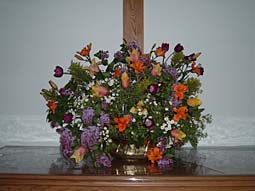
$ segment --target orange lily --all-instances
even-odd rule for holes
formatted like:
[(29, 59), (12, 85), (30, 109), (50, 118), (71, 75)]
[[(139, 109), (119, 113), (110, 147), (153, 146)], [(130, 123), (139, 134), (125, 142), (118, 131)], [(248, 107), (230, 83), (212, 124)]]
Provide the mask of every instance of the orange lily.
[(122, 87), (124, 88), (128, 88), (130, 83), (130, 80), (127, 72), (125, 72), (121, 75)]
[(54, 114), (55, 112), (57, 107), (57, 103), (55, 101), (51, 100), (49, 100), (47, 104), (47, 106), (48, 106), (50, 111)]
[(196, 66), (195, 67), (196, 63), (197, 62), (192, 62), (192, 69), (197, 75), (198, 76), (203, 75), (204, 71), (204, 68), (199, 64)]
[(175, 92), (173, 96), (176, 98), (180, 99), (178, 100), (183, 100), (184, 98), (184, 93), (188, 90), (188, 86), (184, 85), (181, 83), (180, 82), (177, 86), (177, 84), (173, 85), (173, 89)]
[(129, 116), (124, 116), (126, 117), (116, 118), (113, 119), (116, 124), (117, 122), (116, 127), (117, 128), (118, 128), (120, 133), (123, 133), (125, 130), (128, 124), (131, 120), (131, 117)]
[(186, 112), (187, 114), (188, 110), (186, 106), (183, 106), (179, 108), (174, 108), (173, 110), (175, 113), (174, 117), (173, 115), (173, 120), (177, 122), (182, 119), (184, 119), (184, 121), (187, 117)]
[(114, 78), (120, 77), (121, 73), (121, 71), (119, 67), (115, 68), (113, 75)]
[(138, 72), (144, 73), (144, 71), (146, 67), (142, 61), (140, 60), (134, 62), (130, 65), (135, 71), (135, 73), (140, 73)]
[(150, 160), (152, 164), (156, 163), (154, 162), (161, 159), (163, 154), (160, 149), (161, 148), (155, 147), (151, 148), (150, 147), (147, 154), (148, 160)]
[(88, 47), (84, 47), (80, 52), (76, 52), (82, 56), (88, 56), (90, 53), (92, 47), (92, 43), (90, 43), (86, 46)]
[(156, 56), (163, 56), (164, 58), (165, 54), (166, 50), (165, 52), (162, 47), (158, 47), (155, 51)]

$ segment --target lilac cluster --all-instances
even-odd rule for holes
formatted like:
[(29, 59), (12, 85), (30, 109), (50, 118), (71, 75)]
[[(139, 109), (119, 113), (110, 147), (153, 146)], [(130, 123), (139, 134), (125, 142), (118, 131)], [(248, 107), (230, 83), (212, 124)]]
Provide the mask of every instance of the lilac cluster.
[(90, 150), (90, 152), (93, 152), (94, 148), (94, 145), (99, 143), (100, 134), (100, 130), (99, 127), (95, 126), (90, 126), (86, 128), (85, 128), (82, 134), (81, 135), (80, 140), (81, 138), (81, 146), (83, 146)]
[(158, 141), (157, 147), (158, 146), (162, 152), (164, 152), (168, 142), (167, 137), (159, 137), (157, 141)]
[(69, 158), (72, 154), (72, 148), (75, 138), (75, 136), (73, 136), (71, 131), (67, 128), (59, 128), (61, 129), (57, 129), (57, 131), (60, 135), (60, 148), (62, 152), (64, 157)]
[(172, 107), (174, 108), (178, 106), (183, 102), (178, 99), (174, 99), (176, 98), (171, 97), (170, 101), (172, 102)]
[(101, 112), (99, 119), (99, 124), (100, 122), (101, 126), (108, 126), (109, 128), (110, 124), (110, 115), (103, 112)]
[(109, 106), (109, 104), (105, 101), (107, 100), (103, 100), (101, 103), (101, 107), (103, 110), (107, 110)]
[(119, 62), (122, 58), (122, 54), (121, 51), (117, 51), (114, 55), (114, 58), (118, 60)]
[(168, 166), (173, 165), (173, 160), (171, 158), (165, 157), (157, 161), (157, 163), (159, 167), (160, 168)]
[(165, 72), (170, 75), (171, 75), (174, 80), (177, 80), (177, 70), (176, 69), (172, 67), (167, 65), (163, 70)]
[(88, 125), (92, 125), (94, 114), (95, 116), (95, 112), (94, 109), (90, 108), (85, 109), (83, 110), (82, 119), (83, 123)]
[(129, 50), (138, 49), (139, 52), (141, 52), (141, 51), (140, 47), (135, 43), (137, 42), (129, 42), (128, 44), (128, 48)]
[(96, 162), (97, 166), (102, 166), (100, 165), (107, 167), (111, 167), (111, 160), (110, 159), (106, 154), (102, 154), (100, 157), (99, 154), (96, 158)]

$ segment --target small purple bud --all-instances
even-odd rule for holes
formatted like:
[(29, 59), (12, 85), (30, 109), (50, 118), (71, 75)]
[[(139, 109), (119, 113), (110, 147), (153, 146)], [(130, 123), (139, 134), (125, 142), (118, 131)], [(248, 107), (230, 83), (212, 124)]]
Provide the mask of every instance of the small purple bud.
[(159, 86), (156, 84), (152, 84), (148, 86), (148, 92), (152, 94), (156, 94), (159, 93)]
[(174, 51), (176, 52), (180, 52), (185, 49), (184, 48), (180, 43), (179, 43), (175, 46)]
[(161, 47), (165, 52), (169, 50), (169, 44), (167, 43), (162, 43)]
[(54, 75), (55, 77), (59, 77), (59, 78), (63, 76), (64, 72), (62, 67), (58, 66), (57, 65), (54, 71), (55, 72)]

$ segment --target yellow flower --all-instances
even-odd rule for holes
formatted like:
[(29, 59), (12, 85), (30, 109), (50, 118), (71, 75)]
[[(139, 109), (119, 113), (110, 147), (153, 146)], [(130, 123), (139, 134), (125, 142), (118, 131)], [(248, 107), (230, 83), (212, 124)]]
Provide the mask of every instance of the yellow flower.
[(144, 108), (144, 103), (142, 100), (140, 101), (135, 105), (137, 106), (132, 107), (130, 110), (131, 113), (136, 114), (140, 112), (141, 114), (147, 116), (148, 114), (148, 112), (146, 108)]
[(152, 64), (153, 67), (151, 71), (152, 76), (156, 76), (154, 77), (159, 76), (161, 75), (162, 67), (161, 68), (160, 64)]
[(122, 73), (121, 77), (122, 87), (124, 88), (128, 88), (130, 83), (130, 80), (127, 72), (123, 72), (125, 73)]
[(172, 131), (171, 129), (171, 136), (175, 138), (180, 141), (182, 141), (182, 139), (186, 137), (186, 134), (182, 131), (177, 129), (173, 129)]
[(134, 62), (138, 61), (138, 59), (140, 55), (139, 51), (137, 50), (139, 49), (133, 49), (132, 52), (128, 51), (130, 56), (126, 58), (126, 60), (129, 64), (131, 62), (129, 61)]
[(97, 63), (94, 57), (91, 61), (91, 64), (88, 66), (86, 66), (82, 67), (86, 70), (89, 70), (90, 75), (93, 76), (100, 71), (98, 64), (99, 66), (99, 63)]
[(187, 104), (192, 107), (200, 106), (202, 103), (202, 101), (197, 97), (193, 98), (187, 100)]
[(108, 95), (109, 91), (106, 87), (98, 85), (97, 83), (96, 85), (92, 86), (92, 92), (93, 96), (98, 97), (102, 97)]
[(78, 163), (83, 160), (84, 157), (86, 153), (86, 148), (82, 146), (81, 146), (77, 149), (76, 149), (71, 157), (72, 158), (74, 158), (76, 163)]

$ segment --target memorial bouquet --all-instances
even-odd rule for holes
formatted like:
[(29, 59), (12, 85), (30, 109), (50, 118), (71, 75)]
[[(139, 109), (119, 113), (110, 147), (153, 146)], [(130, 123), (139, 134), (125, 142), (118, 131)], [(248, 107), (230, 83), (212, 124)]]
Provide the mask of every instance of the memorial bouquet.
[(54, 75), (57, 79), (65, 75), (70, 75), (70, 80), (60, 89), (53, 81), (49, 81), (50, 89), (44, 89), (40, 92), (46, 100), (48, 109), (47, 119), (60, 135), (60, 147), (64, 157), (72, 159), (77, 163), (83, 160), (91, 160), (96, 167), (103, 166), (110, 167), (116, 149), (120, 144), (131, 145), (137, 148), (146, 145), (146, 157), (152, 164), (163, 165), (171, 165), (175, 150), (188, 142), (196, 148), (199, 139), (207, 135), (203, 132), (206, 123), (210, 122), (210, 115), (203, 113), (202, 103), (199, 97), (201, 90), (201, 84), (199, 77), (204, 74), (204, 69), (196, 60), (202, 53), (184, 54), (184, 47), (178, 43), (169, 54), (169, 43), (163, 43), (159, 46), (153, 45), (149, 53), (145, 55), (135, 43), (128, 43), (124, 41), (119, 51), (114, 54), (114, 59), (110, 63), (108, 51), (101, 50), (92, 54), (92, 47), (91, 43), (76, 53), (69, 67), (66, 71), (60, 66), (55, 66)]

